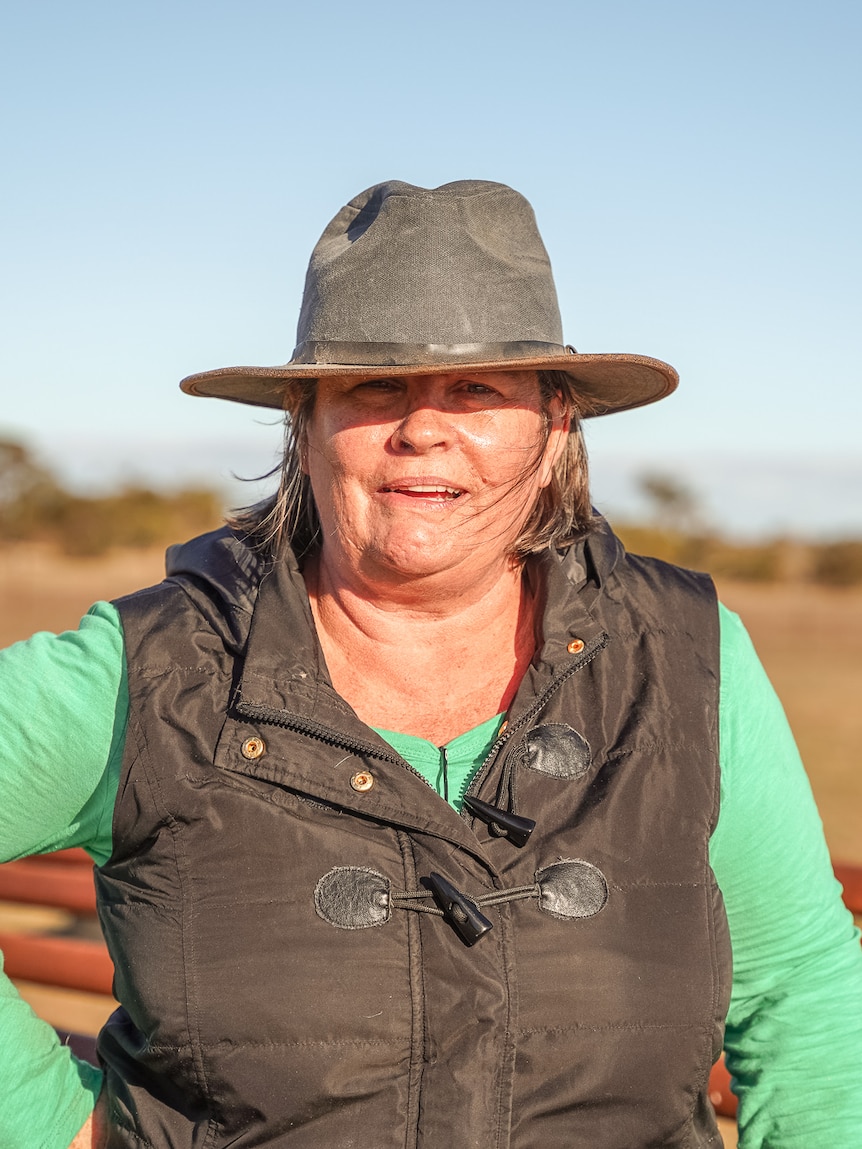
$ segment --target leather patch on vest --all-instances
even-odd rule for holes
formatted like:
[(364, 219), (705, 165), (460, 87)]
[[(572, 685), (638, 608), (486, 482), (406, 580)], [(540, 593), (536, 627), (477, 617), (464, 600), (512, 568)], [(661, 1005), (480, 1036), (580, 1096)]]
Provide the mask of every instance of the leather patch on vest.
[(375, 871), (364, 867), (336, 867), (321, 877), (314, 890), (314, 903), (317, 914), (330, 924), (339, 928), (355, 930), (385, 924), (390, 918), (390, 882), (386, 877)]
[(579, 860), (564, 860), (536, 871), (536, 878), (539, 888), (538, 904), (541, 910), (555, 917), (566, 919), (592, 917), (603, 909), (608, 899), (608, 884), (602, 872), (592, 864)]
[(564, 723), (548, 723), (534, 728), (524, 739), (518, 751), (520, 762), (529, 768), (558, 778), (575, 779), (582, 777), (589, 770), (592, 760), (590, 745), (581, 733)]

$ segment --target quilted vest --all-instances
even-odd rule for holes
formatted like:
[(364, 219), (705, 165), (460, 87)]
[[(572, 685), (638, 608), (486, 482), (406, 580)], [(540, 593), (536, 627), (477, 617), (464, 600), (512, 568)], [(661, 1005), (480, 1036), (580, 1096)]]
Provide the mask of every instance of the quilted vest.
[[(548, 555), (538, 565), (545, 596), (543, 637), (500, 735), (468, 792), (501, 812), (460, 815), (355, 714), (329, 683), (299, 571), (290, 555), (269, 570), (228, 530), (171, 550), (167, 581), (117, 602), (125, 634), (132, 711), (114, 820), (114, 853), (96, 873), (101, 921), (116, 969), (115, 992), (122, 1005), (100, 1035), (115, 1147), (170, 1149), (615, 1149), (721, 1146), (705, 1087), (720, 1047), (732, 973), (722, 900), (708, 862), (708, 842), (718, 814), (718, 623), (714, 592), (707, 578), (627, 554), (607, 529), (563, 557)], [(537, 824), (525, 842), (518, 817)]]

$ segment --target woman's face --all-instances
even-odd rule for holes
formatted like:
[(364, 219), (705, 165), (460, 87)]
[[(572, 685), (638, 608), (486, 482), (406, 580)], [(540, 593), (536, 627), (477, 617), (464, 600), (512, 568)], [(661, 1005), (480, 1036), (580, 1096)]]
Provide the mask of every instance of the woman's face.
[(509, 551), (542, 488), (550, 481), (554, 464), (565, 443), (567, 427), (560, 402), (553, 401), (549, 419), (543, 411), (536, 372), (452, 373), (366, 379), (339, 376), (320, 379), (308, 428), (304, 459), (321, 521), (324, 559), (362, 572), (366, 577), (419, 576), (478, 566), (509, 565)]

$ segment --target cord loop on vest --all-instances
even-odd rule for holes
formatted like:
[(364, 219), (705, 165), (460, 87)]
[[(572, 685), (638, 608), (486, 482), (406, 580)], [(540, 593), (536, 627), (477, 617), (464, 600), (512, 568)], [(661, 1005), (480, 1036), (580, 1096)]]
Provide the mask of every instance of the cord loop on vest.
[(365, 867), (335, 867), (318, 881), (314, 895), (316, 913), (331, 925), (344, 929), (360, 929), (387, 924), (393, 910), (407, 910), (444, 917), (468, 946), (474, 944), (493, 927), (482, 911), (511, 902), (535, 899), (539, 910), (551, 916), (566, 920), (592, 917), (603, 909), (608, 899), (608, 884), (602, 872), (591, 863), (578, 859), (563, 859), (536, 871), (535, 882), (473, 896), (463, 892), (439, 874), (432, 874), (424, 880), (429, 888), (396, 891), (384, 875)]

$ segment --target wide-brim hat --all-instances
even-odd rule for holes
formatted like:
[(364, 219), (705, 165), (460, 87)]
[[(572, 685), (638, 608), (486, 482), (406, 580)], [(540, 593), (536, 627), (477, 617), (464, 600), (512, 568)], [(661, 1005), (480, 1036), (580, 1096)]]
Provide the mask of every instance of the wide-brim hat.
[(585, 401), (585, 414), (598, 415), (654, 403), (676, 389), (679, 375), (668, 363), (647, 356), (623, 353), (581, 354), (565, 343), (550, 262), (528, 200), (508, 186), (486, 181), (458, 181), (431, 190), (392, 180), (366, 190), (341, 209), (324, 232), (311, 256), (297, 331), (297, 345), (289, 362), (276, 366), (222, 368), (188, 376), (180, 382), (184, 392), (266, 407), (283, 408), (285, 383), (293, 379), (343, 375), (360, 377), (413, 375), (469, 368), (471, 372), (510, 370), (556, 370), (568, 372)]

